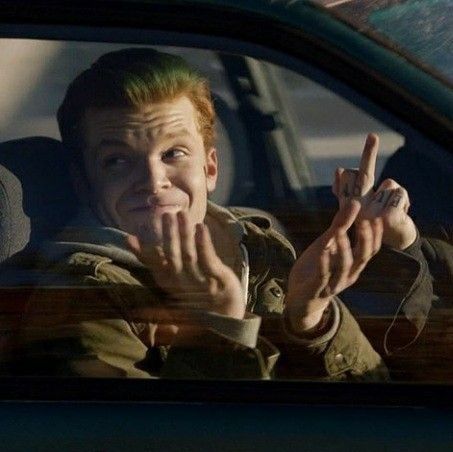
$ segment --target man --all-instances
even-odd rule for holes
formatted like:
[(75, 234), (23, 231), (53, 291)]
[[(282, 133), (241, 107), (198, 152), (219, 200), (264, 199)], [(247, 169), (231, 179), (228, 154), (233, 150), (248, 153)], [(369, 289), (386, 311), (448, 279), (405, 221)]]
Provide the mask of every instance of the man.
[[(208, 194), (214, 190), (218, 174), (217, 153), (214, 143), (214, 112), (207, 82), (177, 57), (147, 49), (128, 49), (104, 55), (71, 84), (57, 115), (63, 142), (72, 154), (78, 190), (85, 205), (81, 213), (56, 240), (43, 246), (42, 255), (45, 285), (66, 287), (58, 300), (39, 290), (29, 304), (24, 321), (22, 343), (26, 372), (95, 376), (214, 378), (266, 378), (279, 373), (278, 350), (259, 333), (260, 315), (277, 314), (285, 342), (291, 350), (283, 359), (296, 376), (331, 378), (387, 379), (387, 371), (378, 354), (374, 351), (337, 295), (354, 283), (383, 243), (402, 251), (417, 242), (416, 228), (407, 213), (408, 199), (401, 187), (383, 185), (375, 194), (371, 193), (378, 143), (376, 135), (368, 136), (359, 171), (339, 170), (334, 189), (341, 206), (330, 227), (297, 258), (290, 244), (275, 231), (241, 218), (241, 213), (208, 203)], [(347, 234), (353, 228), (355, 237), (353, 244)]]

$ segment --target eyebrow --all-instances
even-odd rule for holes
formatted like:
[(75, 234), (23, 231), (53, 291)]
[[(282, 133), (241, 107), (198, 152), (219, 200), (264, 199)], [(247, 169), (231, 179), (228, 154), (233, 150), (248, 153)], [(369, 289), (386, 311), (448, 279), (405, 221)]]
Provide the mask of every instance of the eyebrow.
[(101, 142), (94, 148), (99, 149), (109, 146), (124, 147), (131, 149), (133, 148), (126, 142), (120, 139), (102, 139)]
[(193, 139), (193, 137), (189, 130), (185, 127), (184, 128), (177, 132), (170, 132), (166, 133), (160, 137), (159, 138), (163, 140), (168, 140), (180, 138), (188, 138)]
[[(94, 149), (99, 150), (106, 147), (121, 147), (133, 150), (135, 149), (127, 142), (117, 138), (104, 138)], [(169, 132), (157, 138), (163, 141), (167, 141), (180, 138), (193, 140), (193, 137), (189, 130), (185, 126), (181, 131), (177, 132)]]

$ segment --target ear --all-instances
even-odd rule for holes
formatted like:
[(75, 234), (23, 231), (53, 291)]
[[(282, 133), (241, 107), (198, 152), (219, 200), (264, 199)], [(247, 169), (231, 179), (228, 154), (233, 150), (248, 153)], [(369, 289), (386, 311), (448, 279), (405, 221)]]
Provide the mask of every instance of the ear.
[(213, 192), (216, 186), (218, 174), (218, 165), (217, 152), (216, 148), (212, 147), (206, 152), (206, 161), (205, 168), (207, 191), (209, 193)]

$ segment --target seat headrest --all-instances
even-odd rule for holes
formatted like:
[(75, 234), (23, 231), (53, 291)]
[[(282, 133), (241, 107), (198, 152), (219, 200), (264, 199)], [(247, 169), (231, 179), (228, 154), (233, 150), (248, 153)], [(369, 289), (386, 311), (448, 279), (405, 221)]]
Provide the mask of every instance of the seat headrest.
[(32, 137), (0, 143), (0, 263), (22, 249), (29, 243), (35, 243), (51, 236), (60, 230), (76, 212), (78, 202), (73, 190), (70, 178), (68, 153), (59, 141), (45, 137)]

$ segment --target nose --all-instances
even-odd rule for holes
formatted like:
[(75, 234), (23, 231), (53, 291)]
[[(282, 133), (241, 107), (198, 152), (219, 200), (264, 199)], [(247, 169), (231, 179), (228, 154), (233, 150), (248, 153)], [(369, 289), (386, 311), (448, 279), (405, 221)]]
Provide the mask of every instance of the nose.
[(172, 185), (168, 176), (166, 167), (164, 163), (160, 159), (158, 160), (149, 158), (141, 164), (143, 165), (140, 181), (140, 185), (139, 189), (149, 191), (153, 194), (157, 194), (163, 189), (169, 188)]
[(161, 159), (155, 159), (149, 158), (147, 162), (148, 178), (148, 187), (153, 194), (157, 194), (160, 190), (171, 187), (170, 179), (169, 181), (166, 165)]

